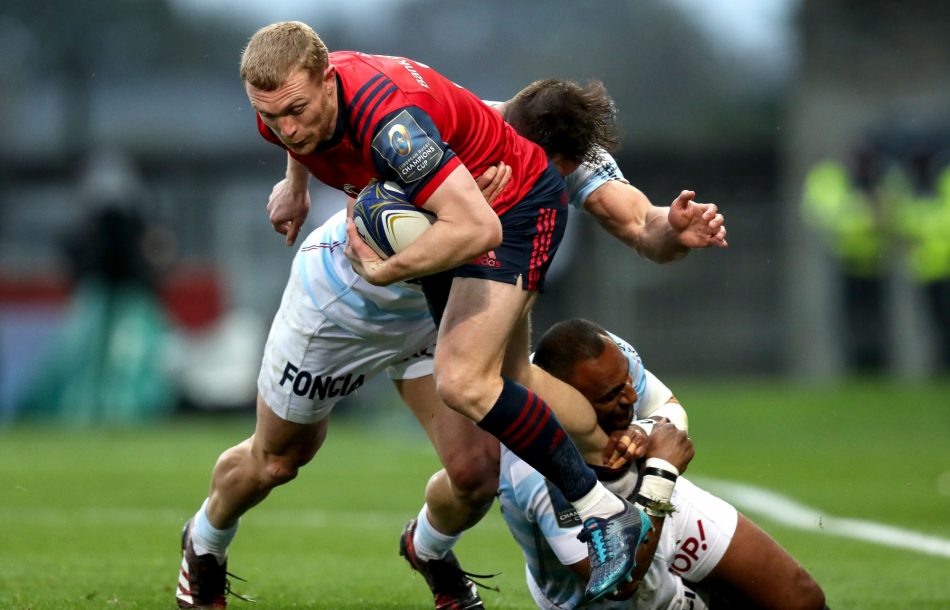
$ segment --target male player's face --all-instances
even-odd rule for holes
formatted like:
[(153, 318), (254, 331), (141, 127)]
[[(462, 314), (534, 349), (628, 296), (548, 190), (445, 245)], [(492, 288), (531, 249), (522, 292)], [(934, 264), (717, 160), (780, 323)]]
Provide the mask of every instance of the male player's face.
[(322, 75), (314, 75), (303, 69), (296, 70), (274, 91), (264, 91), (245, 83), (246, 92), (254, 109), (258, 112), (264, 122), (290, 151), (302, 155), (312, 153), (321, 142), (331, 139), (335, 130), (337, 117), (336, 74), (334, 66), (328, 66)]
[(633, 407), (637, 399), (637, 394), (632, 384), (627, 360), (616, 344), (607, 337), (602, 337), (605, 348), (599, 357), (578, 362), (574, 367), (572, 375), (566, 381), (580, 391), (596, 410), (599, 425), (608, 433), (627, 428), (633, 417)]

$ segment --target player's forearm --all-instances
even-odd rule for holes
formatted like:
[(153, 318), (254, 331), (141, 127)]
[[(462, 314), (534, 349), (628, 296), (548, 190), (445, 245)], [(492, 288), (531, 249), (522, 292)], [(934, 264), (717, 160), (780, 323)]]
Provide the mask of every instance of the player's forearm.
[(647, 196), (634, 186), (614, 179), (604, 184), (590, 194), (585, 202), (585, 209), (594, 216), (606, 231), (645, 258), (660, 263), (672, 262), (686, 255), (687, 249), (680, 245), (678, 235), (669, 222), (668, 216), (669, 208), (661, 208), (654, 206)]
[(424, 208), (436, 215), (437, 221), (406, 249), (384, 261), (379, 271), (381, 275), (391, 282), (424, 276), (454, 268), (468, 262), (500, 245), (502, 238), (501, 222), (483, 196), (474, 179), (463, 165), (457, 165), (424, 203)]
[(310, 173), (308, 169), (288, 154), (287, 161), (286, 178), (291, 189), (295, 191), (302, 191), (308, 188)]
[(429, 230), (425, 231), (412, 245), (381, 263), (379, 268), (381, 283), (385, 284), (429, 275), (460, 266), (498, 246), (501, 240), (500, 223), (495, 215), (490, 223), (461, 226), (446, 221), (436, 221)]

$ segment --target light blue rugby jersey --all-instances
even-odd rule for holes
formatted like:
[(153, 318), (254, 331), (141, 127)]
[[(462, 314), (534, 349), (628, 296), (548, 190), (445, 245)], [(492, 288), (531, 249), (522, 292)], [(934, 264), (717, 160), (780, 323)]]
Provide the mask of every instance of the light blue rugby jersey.
[(400, 332), (399, 328), (391, 325), (398, 322), (416, 322), (429, 316), (426, 300), (420, 288), (416, 285), (400, 282), (385, 286), (372, 285), (359, 276), (343, 253), (346, 242), (346, 209), (331, 216), (323, 225), (311, 233), (300, 248), (295, 265), (312, 303), (326, 316), (342, 326), (360, 334), (373, 334), (381, 332)]
[[(573, 608), (584, 600), (584, 584), (565, 564), (572, 564), (587, 558), (586, 546), (576, 541), (580, 526), (576, 513), (563, 495), (547, 482), (541, 474), (502, 445), (499, 485), (499, 499), (503, 516), (512, 534), (522, 551), (526, 562), (526, 569), (552, 608)], [(638, 400), (633, 407), (636, 414), (640, 405), (649, 403), (650, 385), (640, 356), (630, 343), (608, 331), (609, 336), (621, 350), (628, 362), (631, 383), (638, 393)], [(629, 601), (622, 604), (603, 601), (587, 607), (602, 609), (631, 607)], [(562, 546), (569, 554), (559, 558), (548, 541)]]
[(649, 396), (650, 388), (647, 383), (646, 370), (639, 354), (636, 350), (630, 343), (607, 330), (607, 335), (611, 338), (621, 351), (627, 360), (628, 364), (631, 383), (637, 393), (637, 400), (634, 404), (634, 408), (635, 418), (639, 418), (639, 406), (650, 403)]
[(596, 146), (597, 156), (595, 161), (583, 163), (573, 172), (565, 178), (570, 205), (580, 210), (584, 210), (584, 204), (592, 192), (607, 182), (614, 180), (626, 181), (614, 158), (605, 149)]
[[(583, 600), (585, 586), (566, 565), (582, 561), (587, 555), (586, 546), (575, 540), (580, 528), (576, 513), (566, 508), (559, 514), (552, 505), (552, 495), (543, 476), (506, 448), (502, 446), (499, 486), (499, 500), (503, 517), (515, 540), (521, 549), (526, 563), (526, 571), (538, 586), (544, 597), (556, 607), (572, 608)], [(573, 550), (573, 554), (558, 558), (547, 540), (563, 537), (565, 547)], [(558, 522), (559, 515), (566, 527), (561, 527)]]

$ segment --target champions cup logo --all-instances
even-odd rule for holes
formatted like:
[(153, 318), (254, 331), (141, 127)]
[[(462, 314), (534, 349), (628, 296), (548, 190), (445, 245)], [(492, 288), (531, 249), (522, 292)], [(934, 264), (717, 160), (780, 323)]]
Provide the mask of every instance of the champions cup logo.
[(388, 132), (390, 143), (394, 150), (401, 156), (405, 156), (409, 154), (412, 149), (408, 131), (402, 124), (395, 124)]

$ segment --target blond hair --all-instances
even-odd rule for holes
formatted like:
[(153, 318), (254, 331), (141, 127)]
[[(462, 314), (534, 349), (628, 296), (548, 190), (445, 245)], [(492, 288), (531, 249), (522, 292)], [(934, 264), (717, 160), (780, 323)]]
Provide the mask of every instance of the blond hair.
[(328, 49), (312, 27), (298, 21), (287, 21), (272, 24), (258, 30), (252, 37), (242, 53), (240, 70), (243, 81), (260, 90), (272, 91), (278, 88), (296, 69), (303, 68), (314, 74), (322, 74), (328, 65)]

